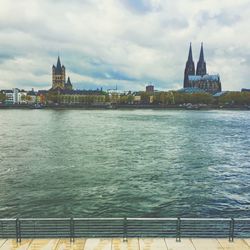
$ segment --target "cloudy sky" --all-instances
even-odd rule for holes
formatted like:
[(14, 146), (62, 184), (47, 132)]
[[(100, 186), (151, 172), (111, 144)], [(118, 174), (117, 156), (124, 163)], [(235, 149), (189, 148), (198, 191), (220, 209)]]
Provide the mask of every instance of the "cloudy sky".
[(144, 0), (0, 0), (0, 89), (15, 87), (29, 89), (33, 87), (37, 89), (48, 89), (51, 85), (51, 68), (56, 62), (59, 53), (66, 70), (66, 74), (70, 76), (75, 88), (86, 89), (101, 87), (105, 89), (113, 88), (117, 85), (119, 90), (138, 90), (143, 89), (147, 83), (153, 83), (157, 89), (172, 89), (181, 88), (183, 83), (183, 74), (188, 52), (189, 42), (193, 43), (193, 53), (196, 64), (199, 56), (200, 44), (203, 40), (208, 72), (220, 74), (224, 90), (239, 90), (244, 87), (250, 88), (250, 0), (244, 0)]

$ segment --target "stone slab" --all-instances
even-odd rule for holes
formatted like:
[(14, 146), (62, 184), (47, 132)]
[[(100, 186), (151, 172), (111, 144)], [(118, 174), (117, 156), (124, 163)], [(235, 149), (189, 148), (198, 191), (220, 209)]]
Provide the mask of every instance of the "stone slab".
[(222, 246), (220, 244), (217, 240), (218, 239), (191, 239), (192, 242), (196, 250), (223, 250)]
[(86, 240), (84, 250), (111, 250), (112, 248), (111, 244), (112, 240), (113, 239), (100, 239), (95, 238), (91, 239), (88, 239)]
[(28, 249), (29, 250), (55, 250), (56, 247), (58, 242), (59, 242), (59, 239), (34, 239), (31, 243)]
[(70, 242), (70, 239), (60, 239), (58, 243), (57, 242), (56, 250), (83, 250), (84, 248), (85, 243), (85, 239), (75, 239), (75, 241), (74, 242)]
[(165, 241), (163, 240), (165, 239), (149, 238), (143, 238), (139, 239), (140, 246), (140, 250), (167, 250), (167, 246)]
[(139, 245), (139, 240), (137, 238), (127, 239), (127, 241), (123, 241), (123, 239), (119, 238), (114, 238), (112, 241), (112, 250), (140, 250)]
[(249, 248), (247, 244), (244, 240), (240, 239), (235, 239), (234, 242), (229, 242), (229, 240), (227, 239), (218, 239), (218, 241), (223, 248), (225, 250), (249, 250)]
[(21, 243), (17, 243), (15, 239), (10, 239), (6, 241), (4, 241), (6, 242), (2, 245), (0, 249), (3, 250), (27, 250), (29, 247), (32, 241), (33, 240), (27, 240), (25, 239), (20, 242)]
[(244, 239), (244, 243), (245, 241), (246, 243), (250, 249), (250, 239)]
[(181, 239), (181, 242), (176, 242), (176, 239), (168, 238), (165, 239), (165, 240), (167, 247), (168, 250), (195, 250), (194, 246), (193, 245), (191, 240), (189, 239)]
[(7, 240), (8, 239), (0, 239), (0, 249), (1, 247)]

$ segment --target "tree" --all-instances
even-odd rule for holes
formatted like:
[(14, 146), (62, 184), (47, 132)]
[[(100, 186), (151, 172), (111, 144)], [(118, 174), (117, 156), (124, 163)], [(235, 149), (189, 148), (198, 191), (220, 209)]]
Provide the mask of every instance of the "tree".
[(250, 93), (248, 92), (229, 92), (224, 95), (220, 96), (218, 100), (219, 104), (228, 105), (250, 105)]
[(146, 92), (142, 92), (140, 93), (141, 99), (141, 103), (144, 104), (149, 104), (150, 102), (150, 94)]
[(6, 99), (6, 95), (4, 93), (0, 93), (0, 102), (4, 102)]

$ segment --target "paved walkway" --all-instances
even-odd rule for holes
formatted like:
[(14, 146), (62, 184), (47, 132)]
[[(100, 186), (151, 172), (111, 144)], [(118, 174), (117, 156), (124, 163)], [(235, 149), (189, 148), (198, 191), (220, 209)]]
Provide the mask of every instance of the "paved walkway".
[(229, 242), (228, 239), (184, 239), (179, 243), (174, 239), (163, 238), (159, 239), (150, 238), (130, 239), (126, 242), (119, 238), (109, 239), (98, 239), (77, 239), (74, 243), (70, 243), (69, 239), (42, 239), (24, 240), (20, 243), (16, 243), (16, 241), (12, 239), (6, 240), (0, 238), (0, 250), (218, 250), (216, 249), (225, 250), (245, 250), (250, 249), (250, 239), (237, 239), (232, 243)]

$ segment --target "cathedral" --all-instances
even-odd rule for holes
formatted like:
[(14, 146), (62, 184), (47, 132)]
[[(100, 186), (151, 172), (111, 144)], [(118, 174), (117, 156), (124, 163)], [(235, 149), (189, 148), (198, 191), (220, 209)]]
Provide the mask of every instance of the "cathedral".
[(200, 55), (199, 60), (197, 64), (196, 71), (195, 69), (195, 65), (193, 59), (192, 51), (192, 47), (190, 43), (190, 45), (188, 59), (186, 63), (186, 65), (184, 75), (184, 88), (198, 88), (203, 90), (212, 94), (214, 94), (218, 92), (221, 92), (221, 85), (220, 76), (218, 75), (209, 75), (207, 72), (206, 63), (204, 58), (203, 43), (201, 45)]
[(55, 67), (53, 64), (52, 69), (52, 90), (72, 90), (73, 88), (69, 76), (66, 83), (66, 70), (64, 65), (61, 65), (60, 58), (58, 55), (57, 65)]

